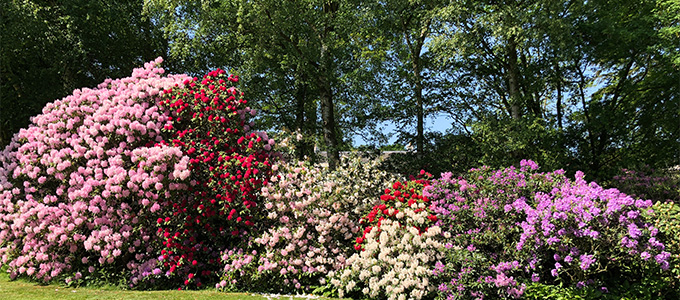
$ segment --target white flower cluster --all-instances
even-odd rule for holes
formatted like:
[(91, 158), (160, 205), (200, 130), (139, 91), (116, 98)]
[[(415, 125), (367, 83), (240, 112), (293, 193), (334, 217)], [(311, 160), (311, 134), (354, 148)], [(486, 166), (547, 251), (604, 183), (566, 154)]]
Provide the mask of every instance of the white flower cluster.
[(400, 181), (405, 181), (402, 177), (379, 169), (380, 164), (382, 163), (381, 159), (372, 159), (361, 157), (357, 154), (353, 154), (348, 157), (343, 159), (338, 169), (326, 175), (324, 184), (327, 191), (334, 190), (335, 205), (337, 210), (349, 212), (351, 216), (357, 220), (370, 211), (373, 206), (379, 203), (379, 198), (385, 189), (390, 187), (393, 182)]
[[(421, 234), (418, 229), (412, 226), (404, 226), (399, 222), (385, 218), (379, 227), (374, 227), (365, 235), (365, 249), (359, 253), (352, 255), (347, 261), (350, 266), (338, 272), (330, 282), (339, 289), (340, 297), (354, 290), (360, 290), (364, 294), (372, 298), (381, 297), (386, 297), (391, 300), (396, 299), (420, 299), (434, 291), (434, 287), (429, 284), (429, 279), (432, 274), (432, 266), (441, 256), (443, 245), (437, 240), (442, 230), (437, 226), (431, 227)], [(416, 213), (414, 209), (408, 208), (403, 210), (406, 218), (417, 220), (426, 216), (427, 212), (423, 211)]]

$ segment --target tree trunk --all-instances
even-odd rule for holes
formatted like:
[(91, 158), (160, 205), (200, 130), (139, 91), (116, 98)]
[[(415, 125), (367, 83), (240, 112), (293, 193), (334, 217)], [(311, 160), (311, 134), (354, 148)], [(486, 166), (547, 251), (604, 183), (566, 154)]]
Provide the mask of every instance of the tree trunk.
[(318, 78), (319, 91), (321, 103), (321, 111), (322, 115), (324, 139), (327, 149), (327, 155), (329, 167), (331, 170), (335, 170), (339, 164), (339, 152), (336, 131), (336, 124), (334, 116), (334, 107), (332, 91), (329, 80), (327, 75), (322, 72)]
[(519, 119), (521, 116), (521, 110), (520, 105), (521, 97), (519, 89), (519, 76), (518, 61), (516, 45), (516, 41), (513, 35), (508, 42), (508, 50), (507, 57), (508, 61), (507, 65), (508, 69), (507, 71), (508, 81), (509, 94), (510, 98), (510, 112), (511, 118), (515, 119)]
[(339, 151), (336, 131), (337, 126), (335, 121), (333, 95), (330, 79), (332, 75), (332, 61), (330, 57), (331, 54), (327, 44), (328, 34), (334, 31), (334, 27), (332, 23), (335, 14), (339, 8), (339, 3), (332, 1), (325, 3), (323, 7), (324, 13), (329, 14), (328, 22), (325, 26), (320, 41), (321, 41), (320, 58), (317, 81), (319, 89), (319, 94), (320, 98), (324, 138), (326, 144), (328, 164), (330, 170), (335, 170), (339, 164)]
[(562, 107), (562, 77), (558, 62), (555, 62), (556, 80), (557, 98), (556, 102), (557, 116), (558, 128), (563, 131), (563, 124), (562, 120), (563, 116)]
[(412, 53), (413, 57), (413, 70), (415, 82), (414, 96), (416, 101), (417, 128), (416, 145), (416, 149), (419, 157), (424, 153), (424, 110), (423, 91), (423, 87), (421, 75), (420, 54), (420, 50), (416, 49), (419, 53)]
[(420, 32), (415, 37), (415, 41), (411, 41), (411, 35), (407, 25), (409, 21), (404, 21), (402, 18), (402, 28), (404, 31), (404, 36), (406, 40), (410, 53), (413, 74), (412, 74), (415, 85), (414, 90), (414, 96), (416, 104), (416, 115), (417, 119), (416, 130), (416, 146), (417, 154), (420, 158), (424, 152), (424, 107), (422, 65), (421, 54), (426, 38), (429, 34), (429, 27), (431, 22), (428, 18), (423, 25), (421, 24)]
[(309, 134), (308, 123), (316, 121), (316, 119), (305, 118), (306, 106), (308, 99), (308, 85), (306, 81), (306, 76), (302, 75), (296, 82), (296, 100), (296, 117), (295, 126), (296, 132), (302, 134), (303, 138), (302, 140), (297, 142), (298, 148), (296, 152), (298, 159), (303, 160), (306, 156), (313, 159), (313, 149), (309, 139), (311, 137)]

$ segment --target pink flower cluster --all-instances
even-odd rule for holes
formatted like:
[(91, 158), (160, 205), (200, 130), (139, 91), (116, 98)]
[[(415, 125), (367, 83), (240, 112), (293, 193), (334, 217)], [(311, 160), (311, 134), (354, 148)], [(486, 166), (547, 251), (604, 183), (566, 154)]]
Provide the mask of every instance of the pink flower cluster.
[(164, 201), (176, 191), (188, 188), (189, 160), (177, 147), (152, 146), (162, 139), (160, 130), (171, 122), (170, 113), (155, 105), (163, 90), (182, 82), (187, 77), (182, 75), (162, 76), (164, 70), (156, 66), (163, 61), (159, 58), (134, 71), (131, 77), (114, 80), (108, 79), (96, 88), (76, 90), (70, 95), (47, 105), (42, 114), (34, 117), (29, 128), (21, 130), (0, 155), (0, 265), (7, 265), (12, 276), (25, 275), (45, 281), (73, 275), (68, 281), (81, 279), (83, 273), (95, 273), (104, 266), (115, 265), (135, 269), (148, 258), (156, 242), (153, 215), (164, 208)]
[[(330, 176), (299, 161), (299, 163), (280, 163), (273, 168), (280, 173), (271, 177), (268, 184), (260, 190), (265, 200), (264, 204), (268, 228), (253, 240), (253, 248), (261, 249), (256, 257), (237, 255), (222, 255), (225, 266), (223, 279), (225, 283), (248, 280), (243, 278), (246, 274), (255, 277), (263, 277), (283, 291), (303, 288), (324, 283), (329, 272), (339, 270), (347, 266), (347, 259), (351, 253), (353, 241), (360, 228), (347, 210), (343, 199), (349, 199), (359, 187), (342, 187), (326, 180)], [(341, 168), (338, 172), (346, 171)]]

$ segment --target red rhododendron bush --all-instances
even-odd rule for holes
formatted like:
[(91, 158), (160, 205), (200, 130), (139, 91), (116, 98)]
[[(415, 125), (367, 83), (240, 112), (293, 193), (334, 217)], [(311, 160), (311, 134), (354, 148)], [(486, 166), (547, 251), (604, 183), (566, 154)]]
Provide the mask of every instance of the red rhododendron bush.
[(274, 142), (263, 133), (252, 131), (249, 118), (254, 114), (238, 90), (230, 85), (238, 80), (221, 70), (213, 71), (200, 80), (182, 75), (163, 75), (159, 59), (133, 71), (129, 78), (107, 80), (96, 88), (77, 90), (71, 95), (47, 105), (42, 114), (34, 117), (29, 128), (20, 131), (0, 155), (0, 266), (7, 267), (12, 277), (25, 276), (46, 282), (57, 279), (73, 282), (92, 280), (130, 279), (131, 286), (163, 278), (174, 285), (201, 286), (201, 278), (216, 277), (215, 271), (221, 269), (219, 253), (249, 234), (257, 218), (259, 209), (255, 194), (271, 175), (270, 153)]

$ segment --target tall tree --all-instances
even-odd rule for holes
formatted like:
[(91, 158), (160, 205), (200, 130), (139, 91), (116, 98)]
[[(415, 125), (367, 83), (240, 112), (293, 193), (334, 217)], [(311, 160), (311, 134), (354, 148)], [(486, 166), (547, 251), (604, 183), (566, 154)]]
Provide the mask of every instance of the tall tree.
[[(550, 166), (587, 169), (596, 176), (602, 176), (623, 165), (643, 162), (660, 163), (661, 157), (670, 158), (670, 151), (655, 151), (660, 156), (642, 154), (640, 146), (652, 152), (652, 145), (666, 145), (677, 149), (678, 130), (670, 130), (668, 119), (677, 100), (671, 80), (658, 80), (655, 74), (667, 73), (668, 78), (675, 78), (678, 71), (668, 67), (678, 42), (672, 43), (673, 18), (666, 15), (666, 22), (658, 16), (673, 9), (672, 1), (637, 0), (633, 1), (576, 1), (554, 0), (530, 1), (516, 0), (500, 1), (471, 0), (453, 2), (438, 15), (444, 24), (434, 33), (430, 49), (437, 54), (439, 62), (453, 70), (452, 84), (448, 91), (450, 97), (443, 107), (473, 129), (472, 137), (486, 149), (482, 163), (507, 164), (523, 157), (552, 162)], [(645, 90), (651, 89), (665, 93), (660, 98)], [(661, 39), (658, 28), (668, 28)], [(652, 132), (659, 133), (654, 140)], [(657, 106), (656, 110), (644, 108)]]
[(434, 109), (436, 82), (435, 70), (427, 44), (436, 22), (435, 17), (439, 9), (446, 5), (444, 1), (420, 0), (401, 0), (367, 4), (367, 9), (372, 12), (362, 16), (368, 18), (374, 26), (363, 29), (360, 33), (362, 46), (365, 50), (364, 55), (382, 61), (380, 66), (373, 65), (374, 76), (382, 78), (385, 87), (375, 93), (380, 96), (383, 106), (381, 112), (376, 114), (384, 121), (396, 123), (403, 139), (409, 142), (415, 142), (418, 153), (422, 154), (425, 150), (425, 118), (429, 115), (435, 113)]

